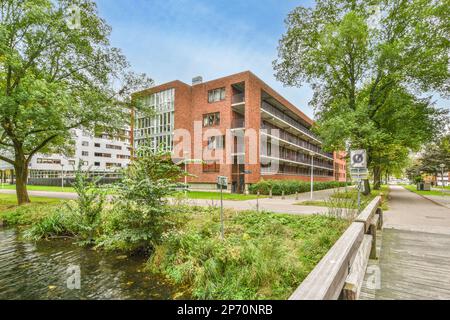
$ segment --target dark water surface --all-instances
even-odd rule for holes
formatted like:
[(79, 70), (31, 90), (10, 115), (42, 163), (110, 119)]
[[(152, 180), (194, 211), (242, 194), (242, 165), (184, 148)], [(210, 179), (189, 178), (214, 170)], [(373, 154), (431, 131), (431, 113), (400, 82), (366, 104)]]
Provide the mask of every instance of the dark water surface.
[[(83, 248), (73, 244), (68, 240), (30, 242), (21, 240), (19, 232), (15, 229), (4, 229), (0, 228), (0, 299), (171, 299), (174, 290), (158, 278), (143, 271), (145, 259), (137, 257), (127, 257), (123, 255), (106, 253)], [(73, 272), (79, 267), (80, 273), (80, 289), (74, 289), (76, 282), (71, 280), (76, 276)], [(67, 284), (69, 278), (69, 284), (70, 290)]]

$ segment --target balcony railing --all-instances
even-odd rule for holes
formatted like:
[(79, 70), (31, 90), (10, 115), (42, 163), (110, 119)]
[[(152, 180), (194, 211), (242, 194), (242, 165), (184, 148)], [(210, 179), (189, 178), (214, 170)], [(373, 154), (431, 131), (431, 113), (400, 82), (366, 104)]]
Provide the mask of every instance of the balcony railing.
[(276, 108), (265, 102), (263, 102), (261, 108), (264, 110), (280, 119), (289, 124), (300, 131), (319, 141), (320, 141), (319, 137), (313, 133), (307, 128), (289, 116), (280, 111)]
[(245, 95), (244, 93), (240, 93), (238, 94), (234, 94), (232, 97), (232, 104), (237, 104), (244, 103), (245, 101)]
[(274, 130), (279, 130), (279, 134), (278, 138), (279, 138), (295, 145), (306, 149), (327, 157), (332, 158), (333, 158), (333, 154), (322, 151), (321, 148), (308, 142), (301, 139), (281, 129), (266, 122), (262, 122), (261, 129), (266, 129), (268, 134), (271, 134), (271, 130), (276, 129)]
[(245, 128), (245, 119), (243, 118), (239, 118), (237, 119), (233, 119), (232, 122), (232, 127), (233, 129), (238, 128)]

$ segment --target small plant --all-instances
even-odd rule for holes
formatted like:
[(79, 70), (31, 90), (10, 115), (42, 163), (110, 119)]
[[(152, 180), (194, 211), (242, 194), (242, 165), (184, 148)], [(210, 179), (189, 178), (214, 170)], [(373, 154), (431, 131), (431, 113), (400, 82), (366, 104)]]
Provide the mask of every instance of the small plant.
[(87, 245), (93, 244), (100, 225), (100, 219), (104, 204), (105, 198), (105, 192), (98, 187), (98, 183), (101, 177), (91, 180), (89, 176), (89, 171), (83, 172), (81, 166), (81, 162), (75, 174), (75, 181), (72, 185), (78, 196), (76, 200), (68, 202), (63, 206), (51, 213), (31, 227), (25, 234), (27, 238), (35, 240), (46, 238), (65, 237), (72, 237), (78, 239), (80, 244)]
[(105, 201), (105, 193), (103, 189), (99, 188), (98, 184), (102, 177), (90, 178), (89, 175), (89, 171), (83, 171), (81, 167), (81, 161), (76, 173), (74, 182), (72, 185), (78, 196), (75, 202), (68, 202), (67, 207), (68, 211), (73, 215), (79, 218), (78, 229), (79, 237), (87, 244), (94, 242), (94, 236), (98, 229), (100, 224), (100, 219), (103, 209)]
[(170, 211), (167, 205), (167, 197), (175, 192), (174, 185), (183, 175), (183, 170), (172, 162), (170, 154), (162, 151), (154, 153), (147, 148), (140, 148), (137, 152), (138, 156), (125, 171), (121, 182), (115, 185), (116, 196), (114, 200), (113, 207), (105, 218), (103, 229), (104, 233), (98, 241), (98, 245), (108, 249), (115, 249), (147, 253), (160, 241), (161, 235), (167, 226), (165, 217), (169, 215)]

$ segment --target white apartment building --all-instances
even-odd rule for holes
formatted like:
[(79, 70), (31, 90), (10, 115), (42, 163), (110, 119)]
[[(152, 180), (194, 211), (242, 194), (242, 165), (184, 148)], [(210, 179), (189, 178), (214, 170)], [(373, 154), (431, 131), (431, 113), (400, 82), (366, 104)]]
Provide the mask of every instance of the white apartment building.
[(449, 186), (449, 178), (450, 172), (444, 172), (443, 178), (441, 174), (442, 173), (438, 173), (437, 177), (436, 178), (436, 182), (437, 186), (442, 186), (442, 183), (445, 186)]
[(72, 133), (75, 143), (75, 154), (69, 157), (59, 154), (36, 154), (32, 159), (29, 165), (29, 179), (55, 178), (60, 177), (63, 171), (65, 177), (71, 177), (81, 161), (82, 169), (101, 174), (116, 172), (118, 169), (126, 167), (129, 163), (131, 154), (130, 133), (129, 129), (124, 129), (120, 135), (112, 137), (107, 134), (102, 134), (94, 136), (87, 132), (81, 129), (74, 129)]

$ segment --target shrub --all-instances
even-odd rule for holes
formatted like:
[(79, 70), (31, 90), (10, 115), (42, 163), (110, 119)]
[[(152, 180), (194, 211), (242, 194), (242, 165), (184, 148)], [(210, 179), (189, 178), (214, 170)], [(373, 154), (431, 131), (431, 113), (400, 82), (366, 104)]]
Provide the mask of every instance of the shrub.
[(28, 229), (24, 233), (24, 238), (36, 241), (42, 239), (47, 239), (61, 237), (76, 237), (77, 233), (78, 233), (77, 220), (74, 216), (60, 208), (53, 212), (52, 212), (38, 222), (34, 224)]
[[(310, 182), (303, 181), (297, 180), (262, 180), (257, 183), (251, 185), (249, 189), (250, 193), (256, 194), (259, 190), (261, 194), (268, 195), (271, 186), (273, 195), (281, 195), (283, 190), (287, 194), (301, 193), (310, 191)], [(316, 191), (346, 186), (346, 182), (330, 181), (325, 182), (314, 182), (314, 190)]]
[(30, 228), (26, 233), (26, 237), (35, 240), (43, 238), (50, 238), (58, 236), (69, 236), (77, 238), (81, 244), (93, 244), (96, 233), (97, 235), (100, 222), (100, 218), (104, 203), (105, 196), (104, 191), (98, 188), (98, 183), (101, 177), (91, 180), (89, 176), (89, 172), (83, 172), (81, 166), (81, 162), (75, 174), (75, 181), (72, 185), (78, 196), (76, 200), (67, 202), (61, 207), (49, 214)]
[(103, 229), (104, 233), (97, 242), (99, 246), (109, 249), (113, 249), (148, 252), (152, 247), (160, 241), (161, 234), (167, 226), (165, 218), (170, 212), (166, 204), (166, 198), (175, 191), (173, 187), (183, 174), (183, 170), (173, 163), (169, 153), (161, 152), (153, 153), (142, 147), (138, 152), (138, 158), (133, 161), (125, 171), (122, 181), (115, 185), (116, 196), (113, 203), (113, 207), (104, 218)]

